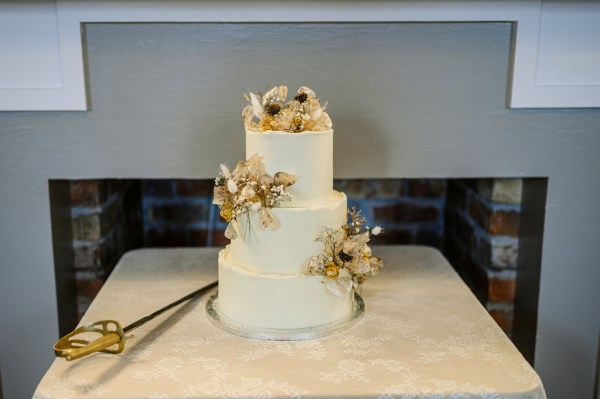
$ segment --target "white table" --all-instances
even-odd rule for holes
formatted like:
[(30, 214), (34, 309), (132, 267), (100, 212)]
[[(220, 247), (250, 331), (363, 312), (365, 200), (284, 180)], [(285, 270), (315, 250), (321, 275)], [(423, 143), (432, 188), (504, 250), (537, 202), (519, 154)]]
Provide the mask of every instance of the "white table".
[[(119, 355), (99, 353), (72, 362), (56, 359), (38, 386), (34, 398), (157, 398), (272, 397), (447, 398), (546, 398), (539, 378), (438, 251), (427, 247), (375, 247), (373, 251), (384, 259), (385, 267), (379, 276), (365, 283), (362, 293), (366, 306), (365, 317), (353, 328), (328, 337), (306, 341), (273, 342), (247, 339), (222, 331), (209, 322), (204, 312), (208, 295), (172, 310), (134, 331), (135, 338), (127, 340), (124, 352)], [(104, 319), (115, 319), (125, 325), (216, 279), (217, 249), (145, 249), (131, 252), (123, 257), (85, 315), (82, 324)]]

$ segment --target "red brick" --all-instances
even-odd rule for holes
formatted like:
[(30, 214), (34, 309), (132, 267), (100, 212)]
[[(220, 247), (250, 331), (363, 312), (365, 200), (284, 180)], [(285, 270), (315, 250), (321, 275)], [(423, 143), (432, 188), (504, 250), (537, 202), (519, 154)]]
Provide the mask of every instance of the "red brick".
[(190, 180), (182, 179), (176, 181), (176, 194), (180, 196), (203, 197), (213, 197), (214, 179)]
[(492, 277), (488, 279), (488, 293), (487, 297), (488, 301), (493, 302), (503, 302), (510, 303), (514, 302), (515, 295), (516, 283), (515, 279), (503, 279)]
[(518, 237), (519, 233), (520, 220), (520, 216), (518, 212), (514, 211), (509, 211), (497, 210), (492, 213), (490, 217), (489, 230), (490, 234), (495, 235), (505, 235), (514, 237)]
[(375, 205), (373, 208), (373, 213), (375, 221), (382, 224), (386, 222), (403, 223), (430, 222), (434, 222), (439, 220), (441, 213), (438, 207), (427, 205), (420, 206), (406, 203), (394, 203), (396, 204), (384, 205)]
[(487, 232), (492, 235), (505, 235), (514, 237), (518, 237), (519, 233), (520, 217), (519, 213), (513, 210), (491, 209), (478, 197), (475, 195), (470, 195), (469, 200), (468, 213), (475, 222)]
[(70, 183), (70, 202), (71, 206), (98, 206), (106, 200), (108, 196), (108, 192), (105, 180), (72, 180)]

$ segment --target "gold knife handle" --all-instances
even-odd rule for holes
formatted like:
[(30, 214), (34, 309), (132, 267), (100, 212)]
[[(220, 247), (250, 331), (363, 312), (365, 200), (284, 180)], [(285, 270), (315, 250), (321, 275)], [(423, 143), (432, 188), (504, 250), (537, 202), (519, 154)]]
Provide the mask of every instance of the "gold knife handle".
[[(122, 352), (124, 348), (126, 336), (122, 328), (118, 322), (113, 320), (103, 320), (88, 325), (82, 326), (58, 340), (54, 346), (55, 355), (58, 357), (63, 357), (67, 360), (74, 360), (96, 352), (103, 352), (117, 354)], [(95, 339), (89, 339), (94, 334), (100, 334), (101, 336)], [(110, 348), (114, 346), (117, 348)]]

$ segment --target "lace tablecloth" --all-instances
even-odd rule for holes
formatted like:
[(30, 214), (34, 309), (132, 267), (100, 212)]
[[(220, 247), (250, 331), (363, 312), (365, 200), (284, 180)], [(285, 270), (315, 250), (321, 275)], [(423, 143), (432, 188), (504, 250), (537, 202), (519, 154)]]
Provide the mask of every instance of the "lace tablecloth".
[[(351, 397), (366, 398), (546, 398), (539, 377), (494, 322), (439, 252), (429, 247), (375, 247), (373, 251), (384, 259), (385, 267), (379, 276), (365, 283), (362, 294), (367, 309), (362, 320), (350, 329), (328, 337), (305, 341), (265, 341), (243, 338), (223, 331), (211, 324), (205, 315), (205, 304), (209, 295), (188, 302), (133, 331), (134, 338), (128, 340), (123, 353), (116, 355), (99, 353), (72, 362), (56, 359), (38, 386), (33, 398), (275, 398), (284, 397), (307, 398)], [(82, 320), (82, 324), (105, 319), (115, 319), (126, 325), (216, 279), (217, 249), (145, 249), (128, 253), (123, 257)]]

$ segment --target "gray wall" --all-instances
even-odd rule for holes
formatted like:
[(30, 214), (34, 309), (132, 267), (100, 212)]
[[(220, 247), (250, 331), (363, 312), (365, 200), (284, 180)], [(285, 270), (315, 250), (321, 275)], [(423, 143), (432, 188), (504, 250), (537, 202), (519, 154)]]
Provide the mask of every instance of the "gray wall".
[(214, 177), (220, 162), (232, 164), (244, 156), (240, 93), (266, 89), (268, 85), (287, 84), (292, 89), (305, 84), (315, 89), (322, 99), (329, 100), (335, 131), (335, 177), (517, 177), (540, 176), (549, 178), (545, 224), (536, 365), (551, 398), (588, 398), (592, 395), (596, 363), (600, 269), (597, 265), (600, 213), (597, 209), (600, 138), (600, 110), (510, 110), (505, 108), (510, 59), (511, 25), (504, 23), (441, 24), (147, 24), (88, 25), (86, 31), (91, 112), (0, 112), (0, 235), (1, 365), (6, 398), (30, 396), (53, 357), (51, 346), (58, 337), (56, 317), (47, 180), (51, 178), (122, 177)]

